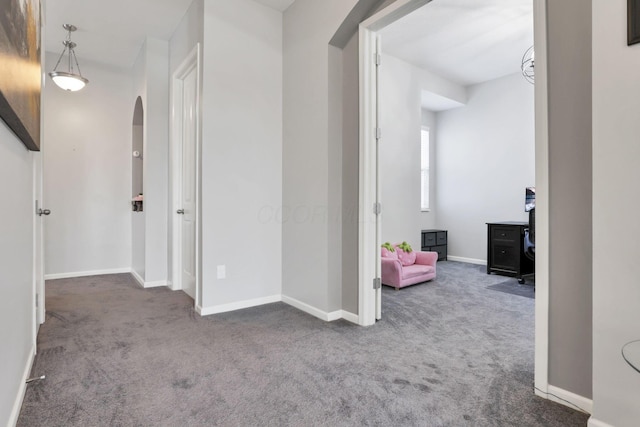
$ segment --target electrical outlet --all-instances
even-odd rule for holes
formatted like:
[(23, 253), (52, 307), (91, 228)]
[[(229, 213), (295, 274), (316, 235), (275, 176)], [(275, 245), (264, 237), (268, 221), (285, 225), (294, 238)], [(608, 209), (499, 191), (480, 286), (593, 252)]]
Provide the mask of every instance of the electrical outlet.
[(217, 278), (220, 279), (225, 279), (226, 277), (226, 266), (224, 265), (218, 265), (217, 268)]

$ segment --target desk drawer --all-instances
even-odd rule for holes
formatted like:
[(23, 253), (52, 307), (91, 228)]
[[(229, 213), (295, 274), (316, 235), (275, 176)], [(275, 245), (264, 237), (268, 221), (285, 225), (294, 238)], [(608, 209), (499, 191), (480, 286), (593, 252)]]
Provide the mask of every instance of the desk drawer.
[(513, 271), (514, 272), (518, 270), (520, 250), (517, 246), (511, 245), (494, 244), (492, 248), (492, 260), (493, 258), (492, 268), (503, 270)]
[(492, 229), (491, 239), (494, 240), (515, 242), (519, 241), (520, 233), (520, 229), (513, 227), (505, 227), (493, 226)]

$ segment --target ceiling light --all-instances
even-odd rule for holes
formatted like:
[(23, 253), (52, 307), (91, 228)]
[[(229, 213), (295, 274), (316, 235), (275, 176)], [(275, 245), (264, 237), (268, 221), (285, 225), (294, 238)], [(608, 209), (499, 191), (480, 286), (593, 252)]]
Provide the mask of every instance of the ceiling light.
[(532, 84), (534, 84), (534, 46), (531, 46), (524, 54), (522, 58), (521, 66), (521, 70), (523, 75), (526, 80)]
[[(49, 75), (57, 86), (64, 90), (71, 91), (77, 91), (83, 88), (89, 81), (81, 75), (81, 73), (74, 49), (78, 45), (71, 41), (71, 33), (77, 30), (76, 26), (69, 24), (64, 24), (63, 27), (68, 32), (67, 39), (63, 41), (64, 48), (53, 70)], [(58, 67), (63, 59), (66, 51), (68, 55), (68, 64), (67, 71), (58, 71)], [(77, 69), (77, 74), (75, 73), (75, 69)]]

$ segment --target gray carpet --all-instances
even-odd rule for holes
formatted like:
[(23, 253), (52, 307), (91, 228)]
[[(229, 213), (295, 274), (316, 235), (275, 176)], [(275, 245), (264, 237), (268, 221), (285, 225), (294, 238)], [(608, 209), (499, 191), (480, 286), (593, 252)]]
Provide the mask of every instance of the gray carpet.
[(511, 294), (525, 297), (530, 298), (535, 298), (535, 283), (531, 282), (527, 282), (524, 284), (520, 284), (517, 279), (513, 278), (503, 282), (488, 286), (487, 289)]
[(325, 323), (282, 303), (202, 318), (194, 313), (191, 300), (182, 293), (163, 289), (141, 290), (127, 274), (47, 281), (47, 322), (39, 329), (39, 349), (32, 375), (47, 374), (46, 380), (29, 384), (18, 426), (353, 426), (586, 426), (587, 415), (533, 396), (533, 322), (534, 300), (486, 289), (506, 278), (486, 275), (482, 267), (452, 262), (439, 263), (437, 280), (397, 291), (384, 287), (384, 319), (372, 327), (362, 328), (343, 321)]

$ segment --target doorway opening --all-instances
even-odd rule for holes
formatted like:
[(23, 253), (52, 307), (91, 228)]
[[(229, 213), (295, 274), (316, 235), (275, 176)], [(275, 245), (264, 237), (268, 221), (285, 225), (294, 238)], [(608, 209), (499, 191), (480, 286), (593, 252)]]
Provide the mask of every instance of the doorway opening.
[[(380, 247), (383, 242), (382, 237), (380, 207), (381, 199), (379, 170), (381, 135), (385, 135), (380, 121), (380, 93), (378, 67), (381, 51), (381, 33), (383, 29), (430, 2), (429, 0), (399, 0), (360, 24), (360, 141), (359, 168), (360, 172), (359, 277), (359, 324), (372, 325), (382, 314), (377, 308), (381, 305), (380, 272)], [(534, 26), (534, 44), (536, 48), (536, 82), (534, 90), (535, 108), (535, 182), (537, 195), (536, 230), (537, 238), (535, 320), (535, 380), (536, 394), (547, 398), (548, 384), (548, 321), (549, 299), (548, 285), (549, 277), (548, 241), (549, 237), (548, 222), (548, 148), (546, 52), (546, 0), (533, 0)]]
[(146, 260), (144, 200), (143, 202), (144, 187), (144, 110), (142, 98), (138, 97), (135, 103), (132, 125), (132, 187), (131, 192), (132, 202), (132, 274), (144, 287), (145, 279), (145, 264)]

